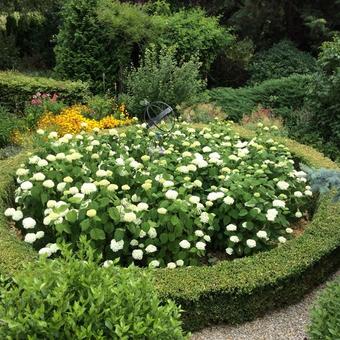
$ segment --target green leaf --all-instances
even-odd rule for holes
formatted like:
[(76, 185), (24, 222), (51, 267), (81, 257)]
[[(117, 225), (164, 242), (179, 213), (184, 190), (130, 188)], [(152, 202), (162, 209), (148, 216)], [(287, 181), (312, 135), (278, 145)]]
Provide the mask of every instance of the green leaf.
[(69, 211), (66, 215), (66, 220), (70, 222), (70, 223), (74, 223), (76, 222), (78, 217), (77, 216), (77, 212), (74, 210)]
[(106, 237), (105, 233), (102, 229), (96, 228), (95, 228), (90, 231), (90, 235), (93, 240), (104, 240)]
[(84, 219), (86, 220), (83, 220), (80, 224), (82, 231), (84, 231), (88, 230), (89, 226), (90, 228), (90, 224), (91, 224), (89, 219)]
[(108, 210), (109, 216), (115, 221), (119, 221), (120, 219), (120, 215), (118, 209), (114, 207), (113, 207), (109, 209)]

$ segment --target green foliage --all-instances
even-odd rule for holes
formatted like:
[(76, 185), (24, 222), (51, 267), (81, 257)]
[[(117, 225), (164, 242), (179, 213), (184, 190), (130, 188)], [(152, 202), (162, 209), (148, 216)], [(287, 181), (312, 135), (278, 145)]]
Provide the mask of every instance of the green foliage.
[(119, 3), (118, 1), (94, 0), (67, 0), (64, 5), (62, 11), (62, 25), (57, 38), (57, 45), (55, 49), (56, 57), (56, 70), (58, 74), (65, 78), (86, 80), (92, 84), (92, 90), (96, 93), (114, 89), (114, 83), (120, 83), (123, 70), (130, 64), (133, 50), (144, 45), (149, 39), (153, 26), (147, 15), (137, 6)]
[(0, 106), (0, 123), (1, 121), (0, 128), (0, 148), (2, 148), (8, 145), (12, 144), (12, 138), (11, 138), (14, 131), (19, 129), (23, 127), (23, 122), (17, 118), (17, 117), (12, 114), (4, 107)]
[(178, 63), (175, 58), (176, 50), (173, 48), (165, 48), (164, 46), (160, 52), (154, 45), (147, 49), (139, 67), (131, 70), (127, 75), (126, 80), (127, 108), (129, 112), (140, 117), (144, 109), (141, 105), (140, 102), (146, 99), (150, 102), (159, 101), (165, 102), (174, 108), (178, 105), (184, 102), (189, 102), (195, 99), (206, 84), (200, 78), (199, 72), (200, 64), (194, 59), (182, 63)]
[(217, 17), (207, 17), (205, 12), (200, 9), (193, 9), (189, 10), (182, 10), (173, 13), (169, 16), (155, 16), (154, 19), (157, 23), (156, 27), (160, 27), (161, 33), (156, 41), (157, 45), (176, 46), (177, 52), (177, 59), (188, 61), (195, 55), (202, 64), (202, 72), (205, 73), (209, 71), (211, 65), (219, 54), (227, 50), (232, 44), (236, 45), (236, 38), (231, 34), (229, 30), (221, 26)]
[(83, 102), (88, 95), (88, 85), (79, 81), (75, 82), (67, 81), (61, 81), (50, 78), (39, 77), (31, 76), (15, 72), (0, 72), (0, 104), (6, 107), (12, 111), (22, 111), (26, 105), (32, 98), (32, 96), (39, 92), (44, 93), (57, 94), (60, 100), (69, 104)]
[(2, 31), (0, 26), (0, 52), (1, 50), (0, 57), (0, 70), (7, 69), (15, 68), (18, 64), (18, 62), (19, 56), (18, 51), (15, 45), (15, 41), (13, 35), (8, 35), (4, 32)]
[(245, 115), (251, 113), (259, 104), (265, 108), (271, 108), (273, 113), (281, 116), (286, 121), (290, 120), (289, 113), (294, 110), (303, 107), (304, 99), (308, 90), (307, 88), (310, 81), (310, 76), (304, 75), (293, 75), (285, 78), (268, 80), (252, 87), (251, 86), (237, 89), (227, 88), (217, 88), (208, 92), (211, 101), (222, 107), (223, 111), (225, 111), (232, 120), (239, 121)]
[(340, 322), (339, 324), (340, 316), (340, 278), (336, 278), (334, 282), (329, 283), (325, 289), (321, 293), (312, 309), (311, 314), (311, 321), (308, 332), (309, 336), (311, 340), (331, 340), (340, 338)]
[[(340, 150), (340, 103), (339, 99), (340, 83), (340, 35), (329, 42), (325, 42), (322, 46), (320, 54), (317, 61), (319, 69), (310, 85), (309, 94), (306, 100), (306, 107), (311, 113), (309, 129), (322, 138), (323, 142), (333, 145), (335, 150), (337, 149)], [(332, 155), (336, 157), (336, 153)], [(339, 157), (339, 151), (337, 153)]]
[(168, 301), (162, 305), (153, 287), (153, 283), (147, 273), (138, 271), (132, 268), (123, 270), (113, 265), (106, 268), (101, 267), (88, 244), (83, 241), (79, 254), (75, 255), (65, 248), (63, 252), (64, 258), (52, 261), (42, 257), (39, 261), (27, 266), (11, 280), (1, 286), (0, 293), (1, 298), (0, 307), (0, 334), (2, 338), (23, 338), (28, 335), (33, 338), (41, 338), (50, 339), (74, 337), (78, 339), (135, 339), (139, 338), (156, 339), (185, 339), (179, 319), (180, 311), (173, 302)]
[(269, 49), (265, 51), (257, 53), (250, 64), (249, 71), (251, 75), (250, 83), (258, 83), (268, 79), (275, 79), (289, 76), (293, 74), (306, 74), (315, 71), (316, 67), (315, 59), (312, 56), (305, 52), (300, 51), (291, 41), (284, 40), (274, 45)]

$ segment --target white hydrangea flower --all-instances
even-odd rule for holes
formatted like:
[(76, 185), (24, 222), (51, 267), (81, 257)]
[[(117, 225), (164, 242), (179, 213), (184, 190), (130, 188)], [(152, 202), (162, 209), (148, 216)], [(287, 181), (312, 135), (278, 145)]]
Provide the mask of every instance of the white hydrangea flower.
[(132, 251), (132, 256), (134, 260), (142, 260), (143, 256), (143, 250), (139, 249), (136, 249)]
[(149, 232), (147, 232), (150, 238), (152, 239), (157, 237), (157, 232), (155, 228), (153, 227), (152, 227), (147, 231)]
[(186, 240), (181, 240), (183, 241), (179, 242), (179, 246), (184, 249), (189, 249), (191, 245), (190, 246), (190, 242)]
[(106, 260), (105, 262), (104, 260), (103, 267), (106, 268), (107, 268), (111, 266), (112, 264), (113, 266), (113, 261), (111, 260)]
[(196, 196), (190, 196), (189, 198), (189, 202), (193, 204), (198, 204), (200, 201), (200, 197)]
[(52, 254), (52, 252), (50, 248), (46, 247), (42, 248), (39, 251), (39, 255), (50, 257)]
[(153, 260), (149, 263), (149, 267), (151, 268), (155, 268), (159, 267), (160, 263), (158, 260)]
[(178, 196), (178, 192), (174, 190), (169, 190), (165, 193), (165, 197), (170, 200), (175, 200)]
[(148, 210), (149, 206), (147, 203), (141, 202), (139, 204), (138, 202), (137, 209), (139, 211), (144, 211)]
[(171, 269), (175, 269), (176, 267), (176, 263), (172, 262), (170, 262), (167, 264), (167, 268)]
[(211, 237), (208, 235), (204, 235), (204, 237), (203, 237), (205, 241), (210, 242), (211, 241)]
[(212, 192), (208, 194), (207, 199), (209, 201), (214, 201), (218, 199), (223, 198), (225, 194), (221, 191), (219, 192)]
[(196, 243), (196, 248), (199, 250), (205, 250), (206, 244), (206, 243), (200, 241)]
[(47, 207), (49, 208), (53, 208), (56, 204), (57, 202), (54, 200), (49, 200), (47, 203)]
[(66, 186), (66, 183), (64, 182), (59, 183), (57, 185), (57, 189), (59, 192), (63, 192)]
[(29, 170), (28, 169), (20, 168), (18, 170), (17, 168), (16, 175), (19, 176), (24, 176), (28, 174), (29, 172)]
[(178, 267), (182, 267), (184, 265), (184, 261), (181, 259), (180, 259), (176, 261), (176, 264)]
[(135, 213), (133, 212), (127, 212), (129, 213), (125, 213), (123, 216), (123, 221), (126, 222), (131, 223), (136, 221), (137, 219), (137, 217)]
[(166, 188), (174, 186), (174, 182), (172, 181), (167, 180), (169, 181), (164, 181), (163, 183), (163, 187)]
[(97, 188), (95, 184), (93, 183), (84, 183), (81, 187), (81, 193), (85, 194), (89, 194), (93, 193), (97, 191)]
[(285, 237), (281, 236), (279, 238), (278, 236), (278, 241), (281, 243), (285, 243), (287, 240)]
[(24, 181), (20, 186), (22, 190), (28, 190), (32, 189), (33, 185), (30, 181)]
[(298, 191), (295, 191), (294, 194), (295, 197), (299, 198), (303, 197), (303, 196), (302, 192)]
[(27, 233), (25, 236), (24, 241), (31, 244), (35, 242), (36, 240), (36, 234), (34, 233)]
[(97, 169), (96, 176), (99, 177), (103, 177), (107, 176), (107, 174), (106, 170), (99, 169), (98, 171)]
[(32, 218), (30, 217), (26, 217), (28, 218), (24, 218), (22, 222), (23, 224), (24, 229), (33, 229), (36, 225), (36, 221)]
[(198, 187), (202, 187), (202, 182), (200, 180), (196, 180), (193, 182), (194, 186)]
[(39, 167), (44, 167), (48, 165), (48, 161), (44, 159), (40, 159), (37, 164)]
[(157, 247), (151, 244), (149, 245), (145, 248), (146, 253), (153, 253), (157, 251)]
[(130, 190), (130, 186), (126, 184), (121, 187), (122, 189), (122, 190), (126, 191)]
[(226, 196), (223, 200), (226, 205), (232, 205), (234, 202), (234, 198), (233, 198), (230, 196)]
[(236, 235), (232, 236), (229, 238), (231, 242), (236, 243), (240, 242), (240, 238), (239, 240), (238, 236), (234, 236)]
[(312, 196), (313, 194), (311, 190), (307, 190), (303, 193), (307, 196)]
[(274, 200), (272, 204), (273, 204), (274, 207), (285, 208), (286, 205), (284, 201), (280, 200)]
[(295, 214), (295, 217), (300, 218), (303, 216), (301, 212), (299, 211), (298, 210)]
[(195, 233), (196, 236), (199, 237), (203, 237), (204, 236), (204, 232), (201, 230), (196, 230)]
[(45, 234), (44, 231), (38, 231), (36, 234), (36, 238), (39, 239), (43, 238)]
[(130, 245), (133, 246), (138, 246), (139, 242), (137, 241), (139, 240), (133, 239), (130, 241)]
[(125, 162), (124, 159), (120, 158), (117, 158), (116, 160), (116, 164), (119, 166), (124, 166)]
[(228, 247), (227, 249), (226, 247), (226, 252), (228, 255), (232, 255), (234, 251), (232, 248)]
[(66, 183), (72, 183), (73, 182), (73, 178), (69, 176), (67, 176), (62, 180)]
[(86, 215), (91, 218), (96, 216), (97, 215), (97, 211), (94, 209), (89, 209), (88, 211), (87, 209)]
[(77, 187), (72, 187), (69, 189), (69, 193), (73, 195), (80, 193), (79, 192), (79, 191)]
[(114, 239), (112, 239), (110, 245), (111, 250), (114, 252), (118, 252), (118, 251), (123, 249), (124, 245), (124, 240), (117, 241)]
[(286, 228), (286, 233), (290, 234), (293, 233), (293, 229), (291, 228)]
[(53, 188), (55, 184), (54, 183), (52, 180), (45, 180), (42, 184), (44, 187), (49, 188)]
[(277, 183), (277, 187), (281, 190), (287, 190), (289, 187), (289, 183), (288, 183), (284, 181), (280, 181)]
[(210, 222), (209, 221), (209, 214), (206, 212), (202, 212), (202, 214), (200, 216), (200, 221), (205, 224), (206, 223)]
[(229, 224), (226, 226), (226, 230), (229, 231), (236, 231), (237, 230), (237, 226), (233, 224)]
[(107, 190), (111, 192), (118, 190), (118, 186), (115, 184), (111, 184), (107, 186)]
[(14, 213), (13, 211), (12, 218), (14, 221), (18, 221), (22, 219), (23, 218), (23, 214), (22, 211), (18, 210), (17, 209)]
[(161, 208), (163, 207), (159, 208), (158, 207), (157, 211), (159, 214), (164, 215), (167, 213), (167, 209), (165, 208)]
[(267, 209), (266, 217), (268, 221), (275, 221), (276, 218), (278, 214), (278, 211), (275, 209), (269, 209), (268, 211)]
[(267, 240), (268, 238), (267, 232), (262, 230), (261, 230), (259, 231), (258, 231), (256, 235), (258, 238), (265, 239)]
[(255, 248), (256, 246), (256, 241), (252, 239), (247, 239), (246, 243), (249, 248)]
[(13, 208), (7, 208), (4, 213), (5, 216), (8, 217), (14, 216), (12, 215), (14, 214), (16, 210)]

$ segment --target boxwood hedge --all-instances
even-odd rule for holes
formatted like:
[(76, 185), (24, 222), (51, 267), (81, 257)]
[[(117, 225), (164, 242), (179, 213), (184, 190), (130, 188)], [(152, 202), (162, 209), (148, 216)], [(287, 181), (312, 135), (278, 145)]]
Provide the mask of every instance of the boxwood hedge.
[(69, 104), (84, 102), (84, 99), (89, 95), (88, 86), (86, 83), (79, 81), (61, 81), (50, 78), (26, 75), (18, 72), (6, 71), (2, 71), (0, 74), (0, 105), (5, 107), (14, 112), (23, 110), (26, 102), (29, 101), (32, 96), (38, 92), (45, 93), (57, 93), (60, 99)]
[[(271, 309), (296, 302), (308, 291), (327, 278), (330, 273), (335, 270), (340, 263), (340, 204), (333, 203), (330, 197), (326, 195), (319, 199), (316, 213), (302, 235), (272, 250), (233, 261), (222, 261), (211, 267), (200, 267), (180, 268), (175, 270), (165, 269), (154, 270), (155, 285), (159, 295), (164, 299), (171, 298), (181, 305), (184, 310), (182, 315), (186, 329), (195, 330), (207, 325), (221, 322), (228, 323), (238, 323), (253, 319)], [(33, 260), (36, 255), (22, 242), (18, 240), (8, 227), (1, 213), (0, 224), (0, 269), (2, 273), (10, 274), (20, 269), (21, 264), (25, 261)], [(316, 167), (337, 168), (336, 164), (312, 148), (300, 144), (292, 140), (277, 137), (277, 140), (287, 145), (295, 156), (301, 159), (308, 165)], [(10, 197), (13, 170), (19, 165), (26, 156), (22, 154), (11, 159), (0, 162), (0, 171), (1, 175), (0, 188), (1, 195), (0, 208), (1, 212), (7, 204), (6, 202)], [(235, 129), (244, 139), (253, 137), (253, 132), (235, 125)]]

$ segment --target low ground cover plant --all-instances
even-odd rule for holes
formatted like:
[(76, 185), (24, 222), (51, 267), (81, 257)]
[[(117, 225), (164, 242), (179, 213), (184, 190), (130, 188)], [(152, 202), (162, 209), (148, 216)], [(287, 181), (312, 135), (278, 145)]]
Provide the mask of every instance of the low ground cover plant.
[(92, 134), (67, 134), (60, 138), (56, 132), (41, 134), (45, 146), (17, 170), (17, 188), (15, 192), (15, 206), (6, 210), (5, 215), (12, 219), (21, 231), (26, 242), (33, 244), (40, 254), (53, 255), (57, 250), (55, 243), (61, 241), (71, 242), (76, 249), (80, 235), (85, 235), (91, 239), (91, 244), (109, 261), (117, 259), (123, 265), (134, 263), (142, 266), (174, 268), (178, 266), (199, 264), (200, 257), (204, 256), (208, 250), (221, 251), (232, 257), (248, 255), (286, 242), (293, 231), (289, 225), (302, 217), (312, 192), (306, 183), (305, 172), (294, 169), (294, 162), (288, 149), (265, 134), (269, 127), (260, 128), (258, 136), (249, 141), (243, 140), (233, 131), (230, 123), (215, 122), (201, 129), (190, 127), (187, 123), (177, 124), (171, 136), (162, 140), (144, 125), (133, 126), (123, 131), (111, 130), (107, 134), (98, 133), (98, 129)]
[(340, 316), (340, 278), (338, 277), (335, 281), (329, 284), (321, 293), (315, 304), (312, 309), (311, 314), (311, 323), (308, 330), (309, 336), (311, 340), (329, 340), (336, 339), (340, 338), (340, 322), (339, 324)]
[(7, 338), (16, 339), (20, 338), (51, 339), (68, 339), (72, 337), (81, 339), (186, 339), (181, 327), (180, 310), (172, 301), (165, 301), (161, 303), (153, 287), (153, 282), (147, 273), (139, 271), (133, 268), (123, 269), (113, 265), (106, 267), (99, 266), (99, 260), (94, 254), (87, 242), (82, 240), (79, 254), (73, 254), (67, 248), (63, 249), (63, 258), (51, 261), (43, 257), (36, 263), (28, 265), (12, 279), (6, 280), (0, 285), (0, 335), (3, 339)]

